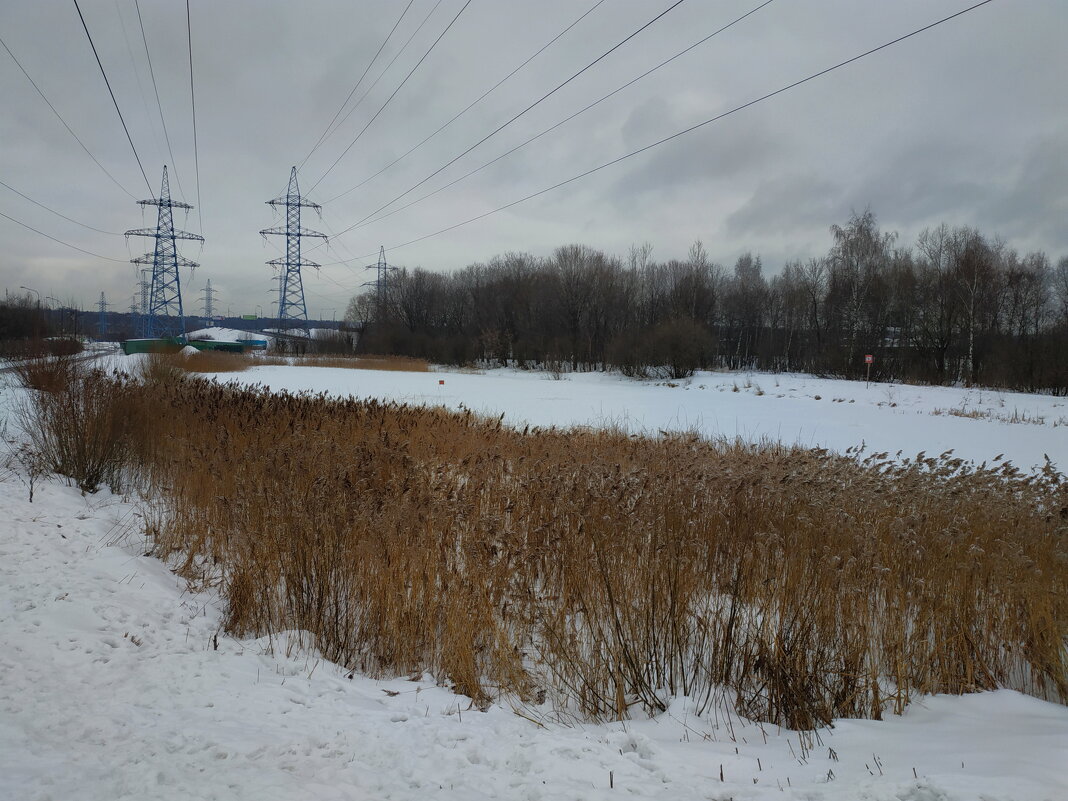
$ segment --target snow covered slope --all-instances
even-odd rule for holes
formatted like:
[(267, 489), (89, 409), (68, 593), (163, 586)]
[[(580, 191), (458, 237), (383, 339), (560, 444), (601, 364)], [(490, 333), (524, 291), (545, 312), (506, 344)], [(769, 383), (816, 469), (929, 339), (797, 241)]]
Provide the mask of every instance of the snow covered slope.
[[(886, 722), (844, 721), (812, 738), (715, 714), (699, 720), (685, 698), (655, 719), (605, 725), (538, 723), (514, 713), (506, 702), (483, 712), (425, 678), (374, 682), (299, 651), (286, 656), (286, 641), (235, 640), (220, 632), (220, 610), (212, 594), (192, 592), (161, 563), (145, 556), (136, 507), (105, 492), (85, 497), (53, 480), (38, 486), (32, 505), (25, 484), (9, 473), (0, 484), (0, 791), (4, 801), (250, 799), (457, 799), (775, 799), (901, 801), (964, 799), (1051, 801), (1068, 798), (1068, 709), (1006, 691), (963, 697), (931, 697)], [(550, 710), (534, 708), (522, 713), (536, 719)]]

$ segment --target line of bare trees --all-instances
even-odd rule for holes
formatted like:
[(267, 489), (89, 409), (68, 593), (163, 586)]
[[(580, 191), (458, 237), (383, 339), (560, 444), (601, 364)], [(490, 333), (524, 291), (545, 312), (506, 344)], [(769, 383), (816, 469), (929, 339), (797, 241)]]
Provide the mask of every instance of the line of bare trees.
[(416, 356), (451, 364), (486, 362), (563, 370), (617, 370), (636, 376), (684, 377), (699, 367), (808, 372), (847, 377), (863, 377), (867, 353), (874, 356), (873, 378), (936, 383), (965, 383), (1068, 394), (1068, 257), (1054, 267), (1043, 252), (1020, 255), (1001, 241), (967, 227), (940, 226), (923, 231), (914, 246), (900, 245), (896, 234), (880, 230), (874, 214), (867, 211), (831, 228), (831, 244), (826, 256), (786, 264), (780, 275), (767, 279), (759, 256), (742, 255), (730, 271), (713, 262), (699, 240), (684, 260), (653, 261), (651, 245), (633, 246), (625, 261), (579, 244), (558, 248), (549, 259), (513, 252), (447, 275), (421, 269), (401, 270), (392, 276), (383, 299), (367, 293), (353, 298), (346, 317), (364, 325), (361, 350)]

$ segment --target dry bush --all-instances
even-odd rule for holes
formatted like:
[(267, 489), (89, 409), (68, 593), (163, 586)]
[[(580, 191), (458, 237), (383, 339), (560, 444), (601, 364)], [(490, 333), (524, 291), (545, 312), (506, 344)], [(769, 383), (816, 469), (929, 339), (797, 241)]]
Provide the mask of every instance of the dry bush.
[(194, 353), (180, 351), (172, 352), (156, 352), (144, 354), (139, 365), (138, 375), (145, 383), (173, 382), (187, 373), (203, 373), (242, 372), (253, 366), (253, 358), (249, 354), (210, 350), (199, 350)]
[(47, 392), (57, 392), (68, 385), (77, 367), (77, 363), (71, 354), (51, 355), (39, 353), (21, 358), (13, 362), (11, 370), (20, 384), (25, 388)]
[(201, 373), (243, 372), (252, 366), (252, 359), (248, 354), (241, 353), (211, 350), (200, 350), (193, 354), (178, 354), (177, 366), (187, 372)]
[(171, 384), (182, 379), (184, 371), (181, 365), (182, 357), (178, 352), (155, 351), (147, 353), (141, 355), (135, 374), (145, 385), (166, 384)]
[(922, 693), (959, 693), (1004, 686), (1063, 702), (1068, 696), (1068, 597), (1068, 484), (1052, 467), (1027, 475), (1004, 463), (974, 467), (947, 454), (901, 462), (779, 447), (705, 441), (691, 435), (644, 439), (615, 432), (538, 430), (518, 432), (473, 415), (371, 401), (339, 400), (188, 380), (115, 390), (132, 424), (130, 471), (156, 499), (154, 536), (159, 556), (177, 558), (186, 575), (215, 573), (229, 602), (227, 627), (236, 634), (307, 630), (328, 658), (364, 671), (401, 674), (428, 669), (480, 702), (504, 691), (532, 701), (548, 695), (560, 706), (593, 718), (621, 718), (631, 709), (662, 710), (673, 695), (686, 694), (708, 709), (726, 691), (744, 715), (804, 729), (841, 716), (879, 717)]
[(374, 356), (362, 355), (358, 356), (322, 355), (289, 356), (275, 355), (264, 355), (256, 357), (252, 363), (258, 366), (288, 366), (321, 367), (372, 370), (414, 372), (429, 372), (430, 366), (426, 360), (402, 356)]
[(125, 405), (122, 401), (122, 387), (100, 371), (82, 368), (72, 364), (63, 375), (63, 383), (45, 391), (33, 392), (16, 406), (16, 419), (29, 438), (31, 447), (42, 465), (50, 471), (67, 477), (83, 491), (94, 492), (105, 482), (114, 488), (119, 486), (122, 473), (128, 462), (126, 451), (127, 439)]
[(345, 368), (371, 370), (414, 372), (429, 372), (429, 362), (423, 359), (401, 356), (381, 356), (371, 355), (349, 356), (329, 356), (314, 355), (297, 357), (289, 363), (300, 366), (311, 366)]

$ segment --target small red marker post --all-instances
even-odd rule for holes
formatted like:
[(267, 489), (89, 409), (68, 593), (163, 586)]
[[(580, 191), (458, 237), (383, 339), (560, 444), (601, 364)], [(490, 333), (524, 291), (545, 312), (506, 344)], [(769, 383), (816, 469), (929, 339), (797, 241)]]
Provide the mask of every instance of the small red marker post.
[(874, 358), (872, 354), (868, 354), (864, 356), (865, 361), (867, 370), (866, 383), (866, 389), (870, 384), (870, 376), (871, 366), (873, 362)]
[(444, 386), (445, 382), (446, 381), (442, 379), (438, 381), (438, 382), (440, 386)]

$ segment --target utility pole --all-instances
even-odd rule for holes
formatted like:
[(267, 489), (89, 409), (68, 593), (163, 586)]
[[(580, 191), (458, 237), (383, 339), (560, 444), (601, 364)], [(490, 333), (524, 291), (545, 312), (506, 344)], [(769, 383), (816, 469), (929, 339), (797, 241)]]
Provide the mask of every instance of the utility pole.
[(41, 297), (38, 290), (25, 286), (20, 286), (19, 288), (35, 294), (37, 299), (36, 302), (36, 312), (34, 316), (34, 339), (38, 341), (41, 337), (42, 324), (41, 301)]
[(126, 232), (126, 237), (135, 236), (153, 237), (155, 241), (154, 251), (131, 261), (136, 264), (147, 264), (152, 266), (145, 336), (149, 338), (172, 336), (184, 339), (186, 332), (179, 271), (179, 267), (197, 268), (198, 264), (178, 255), (175, 240), (182, 239), (203, 242), (203, 236), (175, 229), (173, 219), (173, 208), (188, 210), (194, 208), (189, 204), (171, 199), (166, 165), (164, 165), (160, 197), (139, 201), (140, 206), (158, 206), (158, 216), (156, 229), (133, 229)]
[(307, 266), (318, 268), (318, 264), (301, 258), (301, 238), (308, 237), (327, 239), (326, 234), (301, 227), (301, 208), (310, 208), (321, 214), (321, 209), (319, 205), (305, 199), (300, 195), (295, 165), (292, 169), (286, 195), (266, 202), (274, 208), (284, 207), (286, 211), (286, 225), (260, 230), (261, 235), (284, 235), (286, 239), (286, 254), (284, 258), (271, 260), (267, 264), (282, 268), (278, 300), (278, 330), (282, 332), (295, 329), (307, 331), (307, 311), (300, 268)]

